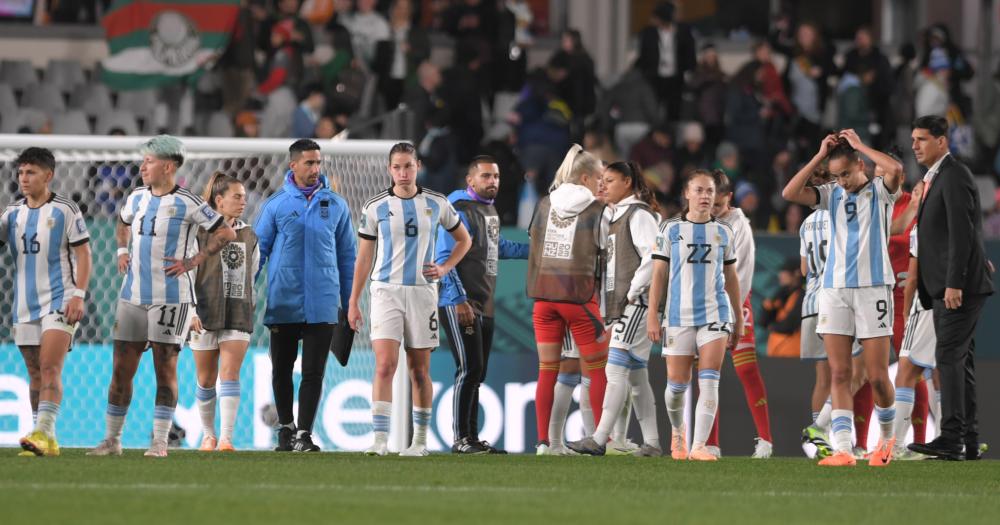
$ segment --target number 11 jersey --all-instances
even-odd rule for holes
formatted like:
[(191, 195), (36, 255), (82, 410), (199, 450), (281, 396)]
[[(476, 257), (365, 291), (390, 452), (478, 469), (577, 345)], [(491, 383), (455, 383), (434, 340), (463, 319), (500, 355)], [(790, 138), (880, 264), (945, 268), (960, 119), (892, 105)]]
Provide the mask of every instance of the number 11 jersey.
[(664, 327), (696, 327), (714, 323), (734, 323), (733, 311), (725, 287), (724, 266), (737, 263), (732, 241), (734, 236), (732, 228), (724, 222), (712, 219), (705, 223), (694, 223), (682, 217), (674, 217), (661, 225), (652, 257), (669, 262), (669, 269)]

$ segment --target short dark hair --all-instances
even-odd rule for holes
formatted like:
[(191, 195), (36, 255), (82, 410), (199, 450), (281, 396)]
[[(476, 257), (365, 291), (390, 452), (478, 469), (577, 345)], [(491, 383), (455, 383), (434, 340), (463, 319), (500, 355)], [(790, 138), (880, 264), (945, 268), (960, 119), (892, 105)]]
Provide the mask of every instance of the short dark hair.
[(925, 129), (935, 138), (941, 137), (946, 135), (948, 128), (947, 120), (943, 117), (931, 115), (919, 117), (913, 121), (912, 128), (915, 129)]
[(55, 159), (53, 154), (49, 149), (37, 147), (29, 147), (22, 151), (13, 164), (17, 167), (25, 164), (29, 164), (41, 167), (51, 171), (55, 171)]
[(656, 6), (653, 11), (653, 16), (666, 23), (672, 23), (675, 15), (675, 7), (672, 2), (664, 1)]
[(316, 142), (310, 139), (299, 139), (292, 143), (289, 148), (290, 159), (295, 160), (299, 158), (304, 151), (319, 151), (321, 148)]
[(415, 147), (412, 143), (408, 142), (400, 142), (393, 145), (389, 153), (389, 162), (392, 163), (392, 156), (398, 153), (407, 154), (413, 155), (417, 159), (417, 152)]
[(827, 157), (827, 161), (839, 158), (845, 158), (850, 162), (857, 162), (860, 158), (858, 151), (849, 144), (847, 140), (843, 138), (839, 138), (834, 147), (829, 150)]
[(470, 162), (468, 166), (468, 172), (473, 171), (480, 164), (499, 164), (493, 156), (487, 155), (476, 155)]

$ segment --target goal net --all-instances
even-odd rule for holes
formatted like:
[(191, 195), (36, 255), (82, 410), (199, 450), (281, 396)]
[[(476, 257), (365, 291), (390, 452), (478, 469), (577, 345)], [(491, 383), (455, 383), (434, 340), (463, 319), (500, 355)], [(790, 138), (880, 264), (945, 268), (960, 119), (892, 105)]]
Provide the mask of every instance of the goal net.
[[(86, 218), (90, 232), (93, 266), (86, 316), (81, 323), (64, 370), (64, 399), (57, 430), (62, 446), (94, 446), (103, 436), (107, 389), (112, 367), (112, 330), (121, 279), (115, 264), (116, 245), (114, 234), (118, 211), (129, 191), (140, 184), (138, 146), (145, 139), (136, 137), (0, 135), (0, 171), (6, 179), (0, 186), (0, 204), (12, 203), (19, 195), (14, 159), (26, 146), (48, 147), (58, 160), (52, 190), (75, 201)], [(290, 140), (183, 138), (187, 153), (176, 182), (200, 195), (212, 172), (219, 170), (232, 175), (245, 184), (248, 204), (243, 219), (252, 224), (262, 203), (284, 183)], [(324, 391), (314, 427), (314, 438), (325, 449), (360, 449), (370, 445), (370, 384), (375, 365), (366, 327), (356, 337), (349, 365), (344, 369), (331, 357), (327, 366)], [(267, 353), (269, 333), (263, 322), (266, 277), (257, 282), (258, 301), (255, 328), (241, 374), (242, 395), (233, 443), (239, 448), (269, 448), (274, 440), (270, 361)], [(32, 428), (28, 375), (11, 334), (11, 310), (13, 302), (13, 267), (9, 251), (3, 250), (4, 262), (0, 269), (0, 445), (13, 445)], [(323, 169), (337, 192), (347, 199), (356, 226), (362, 203), (391, 183), (386, 169), (390, 141), (343, 141), (322, 143)], [(148, 446), (156, 385), (150, 358), (144, 358), (135, 381), (135, 389), (122, 440), (126, 447)], [(178, 364), (179, 398), (174, 422), (186, 431), (184, 446), (196, 446), (200, 443), (201, 425), (195, 399), (195, 368), (190, 350), (183, 350)], [(295, 380), (297, 392), (300, 371), (297, 363)]]

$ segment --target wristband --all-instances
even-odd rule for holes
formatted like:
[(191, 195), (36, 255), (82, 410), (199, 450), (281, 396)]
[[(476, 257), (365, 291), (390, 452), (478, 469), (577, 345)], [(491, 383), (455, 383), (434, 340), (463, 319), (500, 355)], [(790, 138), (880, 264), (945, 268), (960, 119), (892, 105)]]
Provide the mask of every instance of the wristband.
[(130, 250), (126, 247), (121, 247), (117, 249), (116, 256), (128, 255), (129, 251)]
[(80, 289), (76, 289), (71, 293), (72, 297), (77, 297), (82, 299), (86, 299), (87, 294), (86, 290)]

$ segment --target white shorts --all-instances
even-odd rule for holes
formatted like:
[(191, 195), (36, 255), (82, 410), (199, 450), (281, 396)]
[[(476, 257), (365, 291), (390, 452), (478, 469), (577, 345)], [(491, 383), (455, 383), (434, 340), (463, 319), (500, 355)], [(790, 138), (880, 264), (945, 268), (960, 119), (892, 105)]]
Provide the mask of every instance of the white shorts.
[(402, 343), (406, 348), (435, 348), (440, 344), (438, 312), (438, 297), (437, 284), (410, 286), (373, 281), (370, 286), (370, 340), (389, 339)]
[(891, 337), (894, 317), (892, 292), (890, 286), (876, 286), (860, 288), (824, 288), (820, 290), (818, 301), (819, 320), (817, 326), (817, 334), (843, 335), (863, 339), (879, 337)]
[(914, 364), (921, 367), (931, 369), (936, 368), (936, 345), (937, 341), (932, 310), (919, 310), (911, 313), (906, 323), (900, 358), (906, 357)]
[[(801, 320), (801, 336), (800, 359), (805, 360), (827, 360), (828, 356), (826, 352), (822, 337), (816, 330), (818, 319), (818, 315), (813, 315)], [(852, 357), (856, 357), (863, 352), (863, 348), (856, 339), (853, 344)]]
[(579, 349), (572, 337), (572, 334), (568, 329), (564, 336), (562, 349), (561, 352), (561, 359), (580, 359), (580, 354)]
[(113, 333), (113, 339), (118, 341), (135, 342), (150, 342), (181, 345), (185, 343), (190, 326), (191, 318), (194, 314), (195, 308), (193, 304), (188, 303), (157, 305), (138, 305), (120, 299), (118, 302)]
[(52, 312), (36, 320), (23, 323), (16, 323), (13, 327), (13, 335), (16, 346), (40, 346), (43, 333), (50, 330), (57, 330), (69, 333), (72, 339), (79, 324), (69, 325), (64, 322), (63, 315), (58, 312)]
[(251, 337), (251, 333), (237, 330), (222, 330), (216, 331), (210, 330), (206, 330), (202, 332), (190, 331), (189, 347), (195, 351), (204, 351), (217, 350), (220, 343), (232, 341), (238, 341), (249, 342)]
[(621, 317), (609, 327), (612, 335), (609, 347), (624, 350), (630, 353), (634, 358), (644, 362), (648, 361), (652, 345), (647, 334), (647, 315), (648, 307), (636, 304), (628, 304)]
[(732, 331), (732, 325), (728, 323), (711, 323), (697, 327), (665, 327), (663, 352), (664, 356), (697, 356), (700, 348), (716, 340), (729, 337)]

